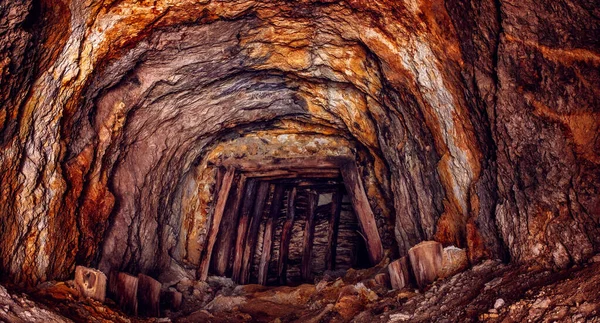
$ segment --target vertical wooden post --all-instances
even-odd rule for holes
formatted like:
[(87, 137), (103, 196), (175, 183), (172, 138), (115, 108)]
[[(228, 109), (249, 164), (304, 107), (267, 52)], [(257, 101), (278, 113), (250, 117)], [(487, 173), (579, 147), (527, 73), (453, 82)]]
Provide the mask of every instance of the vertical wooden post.
[(212, 221), (210, 227), (206, 245), (203, 252), (204, 256), (202, 259), (198, 272), (198, 276), (199, 280), (204, 281), (207, 279), (212, 252), (220, 226), (228, 197), (235, 174), (235, 168), (228, 168), (223, 178), (222, 183), (220, 186), (220, 190), (217, 198)]
[(304, 231), (303, 244), (303, 250), (301, 271), (302, 277), (304, 281), (309, 281), (311, 276), (311, 261), (313, 242), (315, 221), (314, 221), (318, 199), (319, 194), (315, 191), (309, 190), (308, 193), (308, 207), (306, 215), (306, 219)]
[(287, 263), (289, 251), (289, 247), (292, 229), (295, 218), (295, 202), (297, 191), (296, 187), (289, 190), (287, 198), (286, 219), (282, 229), (279, 257), (278, 261), (277, 270), (277, 274), (279, 279), (279, 283), (283, 285), (287, 284), (287, 279), (286, 275), (287, 269)]
[(240, 277), (240, 283), (245, 284), (249, 282), (250, 274), (250, 270), (257, 240), (258, 232), (259, 231), (265, 204), (269, 194), (269, 183), (264, 181), (260, 182), (253, 213), (248, 230), (243, 256), (242, 269)]
[(275, 226), (283, 201), (284, 186), (278, 183), (275, 188), (267, 222), (265, 228), (263, 242), (263, 246), (259, 268), (258, 279), (258, 283), (262, 285), (266, 285), (267, 281), (269, 261), (270, 261), (273, 236)]
[(240, 220), (238, 223), (237, 234), (234, 255), (234, 260), (232, 272), (232, 280), (237, 283), (240, 279), (240, 275), (242, 266), (244, 245), (250, 217), (253, 206), (254, 206), (256, 190), (255, 190), (257, 181), (255, 179), (251, 179), (246, 186)]
[(331, 211), (327, 235), (326, 258), (325, 257), (326, 265), (327, 270), (334, 270), (336, 262), (336, 256), (337, 240), (342, 200), (343, 195), (342, 191), (339, 187), (333, 194), (331, 207)]
[(246, 187), (246, 176), (241, 173), (239, 180), (235, 183), (236, 187), (232, 192), (232, 196), (228, 200), (227, 206), (223, 218), (221, 228), (217, 237), (216, 251), (213, 251), (215, 258), (214, 262), (214, 270), (217, 275), (224, 276), (229, 268), (231, 269), (230, 257), (231, 255), (232, 245), (235, 241), (236, 233), (238, 225), (239, 213), (240, 208), (244, 199), (244, 194)]
[(357, 216), (362, 231), (366, 239), (366, 243), (369, 256), (372, 265), (379, 263), (383, 257), (383, 248), (373, 213), (363, 186), (356, 164), (353, 162), (349, 162), (341, 167), (341, 171), (345, 186), (352, 202), (354, 210)]

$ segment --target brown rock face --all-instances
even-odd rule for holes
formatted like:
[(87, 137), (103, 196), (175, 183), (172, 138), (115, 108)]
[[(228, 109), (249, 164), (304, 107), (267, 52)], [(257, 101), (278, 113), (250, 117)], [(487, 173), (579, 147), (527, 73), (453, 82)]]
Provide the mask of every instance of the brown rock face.
[(95, 1), (64, 0), (58, 1), (6, 1), (0, 8), (0, 277), (26, 285), (73, 276), (76, 265), (148, 275), (165, 282), (194, 276), (204, 258), (220, 184), (217, 163), (225, 161), (252, 161), (264, 165), (283, 158), (345, 158), (354, 161), (368, 200), (360, 205), (369, 207), (383, 248), (397, 258), (421, 241), (432, 240), (466, 249), (471, 264), (490, 257), (560, 268), (582, 262), (600, 251), (600, 82), (599, 7), (594, 1), (312, 1), (141, 1), (125, 0)]

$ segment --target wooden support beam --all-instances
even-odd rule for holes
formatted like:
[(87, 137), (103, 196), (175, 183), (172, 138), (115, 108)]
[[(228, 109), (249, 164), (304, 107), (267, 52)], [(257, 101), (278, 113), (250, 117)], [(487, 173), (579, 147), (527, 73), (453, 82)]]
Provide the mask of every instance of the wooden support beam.
[(243, 253), (250, 217), (255, 201), (257, 181), (253, 179), (248, 181), (246, 186), (242, 208), (239, 222), (238, 223), (237, 234), (234, 252), (234, 259), (232, 271), (232, 280), (237, 283), (240, 279), (243, 257)]
[(311, 261), (313, 242), (314, 236), (316, 209), (319, 195), (316, 191), (308, 190), (308, 205), (305, 224), (303, 242), (303, 250), (301, 270), (302, 277), (304, 281), (309, 281), (311, 277)]
[(232, 250), (232, 246), (235, 242), (237, 227), (238, 227), (239, 213), (244, 197), (246, 186), (247, 177), (241, 174), (235, 186), (235, 190), (233, 190), (227, 204), (217, 239), (217, 242), (212, 256), (216, 258), (213, 262), (215, 273), (220, 276), (224, 276), (228, 270), (231, 270), (231, 264), (230, 259)]
[(242, 267), (240, 278), (240, 283), (245, 284), (249, 282), (250, 274), (250, 270), (252, 265), (252, 261), (255, 249), (263, 213), (264, 209), (269, 193), (269, 182), (260, 182), (257, 194), (253, 212), (248, 229), (246, 241), (244, 248)]
[(149, 276), (142, 274), (138, 274), (138, 288), (137, 293), (138, 305), (138, 309), (139, 315), (149, 317), (160, 317), (160, 296), (162, 284), (156, 280)]
[(103, 302), (105, 301), (107, 281), (106, 275), (102, 272), (98, 270), (93, 269), (82, 266), (76, 266), (75, 275), (75, 284), (77, 288), (80, 292), (82, 296), (91, 298), (98, 301)]
[(128, 314), (137, 316), (138, 306), (137, 296), (138, 284), (138, 278), (124, 273), (119, 273), (117, 277), (116, 290), (117, 302), (122, 311)]
[(354, 210), (357, 216), (363, 234), (366, 240), (366, 244), (370, 260), (372, 265), (379, 263), (383, 257), (383, 248), (373, 213), (371, 208), (360, 176), (358, 172), (358, 168), (354, 162), (349, 162), (341, 167), (342, 176), (348, 193), (352, 202)]
[(216, 202), (207, 240), (206, 245), (203, 251), (204, 258), (203, 256), (198, 272), (198, 276), (199, 280), (204, 281), (207, 279), (212, 253), (213, 248), (217, 237), (228, 197), (235, 174), (235, 168), (228, 168), (225, 174), (224, 174)]
[(262, 180), (267, 181), (279, 179), (313, 178), (331, 178), (329, 179), (339, 178), (341, 175), (339, 168), (324, 168), (316, 169), (310, 168), (308, 169), (276, 169), (252, 171), (246, 171), (240, 168), (240, 172), (243, 172), (247, 177), (252, 178), (259, 178)]
[(275, 225), (283, 202), (284, 194), (284, 185), (279, 184), (275, 186), (272, 202), (270, 208), (269, 214), (265, 228), (263, 240), (263, 245), (260, 263), (259, 266), (258, 283), (262, 285), (267, 285), (268, 268), (271, 257), (272, 242), (275, 229)]
[(254, 160), (248, 159), (241, 160), (237, 159), (229, 159), (216, 161), (215, 164), (222, 166), (229, 166), (234, 167), (242, 171), (264, 171), (282, 169), (292, 170), (303, 169), (314, 169), (337, 168), (351, 160), (347, 157), (330, 156), (328, 157), (311, 157), (289, 158), (278, 158)]
[(292, 231), (293, 223), (295, 219), (295, 203), (297, 190), (294, 186), (292, 189), (288, 191), (287, 199), (286, 216), (286, 220), (283, 226), (282, 230), (280, 246), (279, 258), (277, 264), (277, 273), (278, 279), (280, 284), (283, 285), (287, 284), (287, 263), (289, 251), (290, 240)]
[(334, 270), (336, 262), (336, 255), (337, 241), (339, 222), (341, 210), (343, 194), (340, 188), (333, 193), (331, 205), (331, 211), (327, 235), (326, 256), (325, 260), (326, 264), (326, 268), (329, 270)]

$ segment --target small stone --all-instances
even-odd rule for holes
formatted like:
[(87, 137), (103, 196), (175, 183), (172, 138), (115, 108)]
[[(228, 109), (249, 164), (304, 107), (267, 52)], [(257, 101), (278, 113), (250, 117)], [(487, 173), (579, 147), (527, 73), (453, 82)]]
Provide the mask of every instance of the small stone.
[(410, 319), (410, 315), (402, 313), (398, 313), (394, 314), (391, 314), (389, 318), (390, 318), (389, 323), (405, 321), (407, 321)]
[(505, 301), (501, 298), (499, 298), (495, 301), (494, 305), (494, 309), (499, 309), (505, 305)]

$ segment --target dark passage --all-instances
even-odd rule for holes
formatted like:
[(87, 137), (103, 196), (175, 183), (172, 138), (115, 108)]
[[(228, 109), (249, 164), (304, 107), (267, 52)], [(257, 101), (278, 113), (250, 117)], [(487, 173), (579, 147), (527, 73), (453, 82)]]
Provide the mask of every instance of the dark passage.
[(209, 274), (231, 277), (235, 282), (242, 284), (256, 283), (266, 285), (295, 285), (312, 282), (323, 274), (338, 275), (350, 268), (367, 268), (379, 261), (381, 242), (362, 184), (356, 181), (355, 168), (343, 163), (334, 167), (319, 167), (303, 168), (302, 163), (289, 162), (291, 164), (268, 170), (248, 170), (248, 166), (221, 167), (218, 174), (213, 216), (207, 246), (199, 272), (201, 280)]

